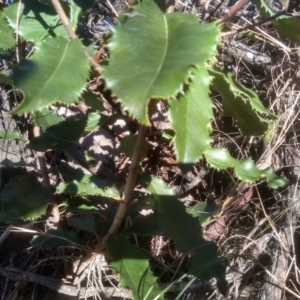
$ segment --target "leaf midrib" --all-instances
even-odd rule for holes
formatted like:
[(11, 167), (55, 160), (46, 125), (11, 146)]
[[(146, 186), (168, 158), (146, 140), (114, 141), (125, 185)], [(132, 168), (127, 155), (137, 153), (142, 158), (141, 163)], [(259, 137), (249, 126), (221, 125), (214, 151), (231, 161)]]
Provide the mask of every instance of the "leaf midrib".
[[(165, 59), (167, 55), (166, 56), (167, 52), (169, 39), (168, 25), (166, 15), (163, 15), (164, 25), (166, 34), (165, 37), (166, 42), (165, 45), (165, 51), (164, 51), (162, 59), (160, 64), (155, 75), (153, 76), (153, 80), (150, 82), (148, 91), (147, 92), (147, 98), (149, 98), (151, 87), (152, 89), (153, 85), (157, 78), (164, 64)], [(149, 102), (149, 99), (148, 100)]]
[(37, 93), (36, 98), (40, 98), (40, 96), (44, 91), (46, 86), (53, 80), (54, 76), (55, 75), (59, 72), (60, 68), (63, 63), (65, 59), (67, 50), (69, 45), (69, 41), (68, 43), (67, 41), (64, 47), (64, 50), (61, 56), (60, 56), (61, 58), (58, 64), (52, 73), (52, 75), (50, 75), (43, 86), (43, 88), (39, 90), (38, 95)]

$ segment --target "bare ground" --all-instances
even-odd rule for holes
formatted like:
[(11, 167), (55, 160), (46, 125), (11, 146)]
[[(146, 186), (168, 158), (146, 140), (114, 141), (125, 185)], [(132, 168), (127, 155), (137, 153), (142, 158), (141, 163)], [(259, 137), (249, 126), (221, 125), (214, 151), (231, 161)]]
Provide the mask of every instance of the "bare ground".
[[(209, 221), (203, 229), (204, 238), (217, 242), (223, 261), (227, 267), (228, 293), (225, 298), (217, 292), (214, 282), (195, 281), (180, 299), (300, 299), (299, 284), (299, 257), (300, 253), (299, 230), (299, 187), (300, 153), (298, 145), (299, 133), (299, 66), (300, 54), (299, 45), (287, 42), (278, 35), (268, 23), (252, 29), (257, 39), (252, 39), (242, 33), (223, 38), (218, 54), (218, 64), (233, 72), (236, 79), (257, 92), (265, 106), (278, 116), (275, 133), (270, 143), (266, 146), (259, 137), (244, 138), (236, 127), (234, 121), (223, 116), (220, 95), (212, 95), (215, 106), (215, 118), (213, 122), (213, 138), (215, 145), (224, 146), (237, 158), (252, 157), (261, 166), (272, 166), (278, 174), (286, 176), (290, 182), (284, 190), (270, 191), (263, 182), (255, 185), (242, 185), (228, 172), (219, 172), (210, 169), (204, 161), (199, 162), (192, 171), (183, 177), (175, 163), (171, 145), (156, 135), (152, 136), (150, 154), (141, 164), (150, 173), (161, 177), (176, 190), (181, 200), (188, 206), (202, 200), (220, 205), (221, 213)], [(79, 293), (81, 299), (126, 299), (130, 298), (129, 291), (117, 288), (117, 277), (112, 273), (103, 256), (99, 255), (96, 260), (83, 271), (77, 285), (69, 286), (78, 273), (77, 266), (86, 253), (80, 248), (69, 248), (62, 251), (56, 250), (47, 251), (31, 248), (29, 242), (36, 230), (45, 231), (52, 225), (44, 220), (37, 222), (9, 226), (2, 224), (0, 263), (0, 299), (75, 299)], [(109, 156), (101, 165), (95, 164), (88, 171), (109, 179), (119, 184), (123, 182), (131, 161), (118, 151), (118, 139), (126, 131), (136, 132), (136, 125), (123, 123), (104, 127), (94, 137), (109, 150)], [(38, 169), (36, 156), (20, 142), (1, 140), (1, 187), (7, 184), (10, 178), (27, 173), (36, 174)], [(153, 272), (159, 275), (167, 269), (162, 278), (162, 286), (187, 271), (184, 258), (175, 250), (172, 242), (152, 237), (151, 247)], [(10, 85), (0, 85), (1, 109), (1, 129), (9, 131), (19, 130), (26, 137), (32, 128), (26, 119), (13, 119), (8, 113), (16, 103)], [(198, 2), (178, 1), (175, 5), (175, 9), (196, 13), (207, 21), (220, 18), (228, 8), (228, 1), (202, 1)], [(104, 13), (113, 19), (114, 15), (109, 6), (98, 5), (83, 23), (88, 36), (99, 48), (99, 21)], [(250, 5), (227, 23), (231, 29), (240, 28), (260, 19), (257, 10)], [(70, 154), (50, 153), (47, 160), (49, 166), (62, 160), (81, 165)], [(187, 283), (173, 285), (172, 291), (166, 295), (166, 299), (174, 299)], [(105, 108), (117, 111), (121, 108), (110, 99), (110, 94), (104, 93), (106, 101)], [(103, 92), (103, 86), (93, 79), (89, 88), (94, 92)], [(0, 64), (1, 69), (11, 68), (9, 60), (1, 59)], [(81, 145), (88, 148), (96, 147), (87, 137)], [(282, 9), (281, 1), (271, 1), (272, 8)], [(158, 117), (156, 129), (169, 125)], [(83, 238), (92, 246), (94, 242), (87, 233)], [(124, 5), (112, 2), (117, 11), (123, 10)], [(70, 113), (78, 113), (78, 107), (73, 107)], [(163, 116), (164, 107), (162, 103), (159, 110)], [(12, 167), (11, 163), (19, 164), (18, 168)]]

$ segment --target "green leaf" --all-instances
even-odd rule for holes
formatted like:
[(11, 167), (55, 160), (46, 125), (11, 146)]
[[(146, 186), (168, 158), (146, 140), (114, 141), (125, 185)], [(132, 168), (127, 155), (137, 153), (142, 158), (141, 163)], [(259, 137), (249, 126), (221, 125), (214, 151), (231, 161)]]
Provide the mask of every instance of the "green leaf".
[(56, 174), (59, 174), (60, 177), (61, 175), (65, 182), (66, 181), (74, 179), (77, 180), (81, 180), (81, 179), (85, 174), (82, 170), (78, 169), (71, 168), (63, 164), (51, 169), (52, 172)]
[(229, 168), (233, 168), (237, 161), (237, 160), (230, 155), (229, 151), (223, 148), (212, 148), (207, 150), (206, 149), (205, 156), (210, 165), (217, 170)]
[(68, 199), (66, 203), (66, 212), (72, 212), (80, 214), (95, 213), (99, 213), (99, 208), (95, 205), (89, 200), (83, 198), (79, 196), (75, 196)]
[(189, 207), (186, 209), (187, 213), (191, 214), (194, 217), (198, 218), (199, 223), (201, 226), (205, 225), (212, 216), (217, 216), (220, 212), (221, 211), (221, 207), (217, 205), (213, 205), (209, 203), (202, 202), (198, 202), (196, 205)]
[(70, 6), (70, 23), (74, 31), (76, 31), (76, 30), (80, 16), (82, 12), (82, 9), (77, 5), (75, 1), (71, 1)]
[(85, 215), (73, 216), (69, 217), (68, 219), (68, 223), (71, 227), (72, 226), (78, 230), (82, 230), (94, 233), (96, 235), (97, 235), (95, 219), (93, 215), (91, 214), (83, 214)]
[(276, 132), (276, 122), (271, 122), (267, 125), (269, 125), (268, 129), (264, 134), (262, 137), (263, 139), (263, 143), (264, 141), (265, 145), (268, 145), (271, 141), (274, 136), (275, 136)]
[(24, 141), (24, 140), (20, 133), (18, 132), (7, 132), (0, 130), (0, 139), (11, 140), (19, 140)]
[(79, 7), (82, 11), (85, 11), (91, 8), (95, 4), (95, 0), (73, 0), (74, 4)]
[(88, 116), (87, 125), (85, 129), (85, 132), (90, 132), (94, 131), (99, 128), (100, 121), (101, 119), (101, 115), (99, 113), (95, 112), (91, 113), (89, 113)]
[(170, 188), (168, 188), (164, 182), (160, 178), (152, 177), (148, 187), (148, 190), (153, 193), (157, 204), (157, 208), (161, 214), (161, 225), (167, 237), (175, 241), (175, 247), (181, 252), (190, 256), (189, 268), (191, 273), (201, 279), (207, 280), (213, 277), (217, 278), (217, 284), (220, 291), (224, 294), (227, 288), (227, 283), (225, 277), (225, 266), (220, 263), (217, 254), (217, 248), (215, 244), (204, 240), (201, 234), (201, 229), (198, 220), (187, 213), (183, 204), (177, 200), (174, 191)]
[(16, 41), (13, 36), (13, 33), (7, 22), (3, 13), (0, 13), (0, 37), (1, 35), (0, 44), (0, 48), (9, 49), (7, 48), (12, 48), (16, 43)]
[(12, 85), (13, 85), (12, 74), (10, 71), (5, 70), (1, 70), (0, 73), (0, 83), (6, 83)]
[(261, 170), (258, 169), (255, 164), (254, 161), (248, 158), (242, 160), (238, 160), (232, 157), (227, 149), (221, 148), (216, 148), (212, 149), (207, 149), (205, 152), (205, 156), (209, 164), (213, 167), (217, 169), (221, 169), (234, 168), (235, 173), (238, 178), (243, 181), (252, 183), (262, 178), (266, 178), (267, 183), (270, 188), (275, 189), (280, 187), (284, 187), (288, 182), (286, 178), (278, 176), (276, 174), (272, 168), (268, 168)]
[(25, 221), (30, 220), (34, 220), (40, 217), (45, 213), (48, 206), (51, 202), (50, 197), (50, 192), (42, 186), (42, 184), (37, 181), (36, 177), (32, 176), (26, 176), (22, 177), (17, 177), (11, 180), (4, 188), (0, 197), (2, 204), (2, 210), (0, 216), (0, 222), (9, 223), (16, 221), (24, 220)]
[(81, 162), (82, 163), (86, 164), (86, 166), (94, 164), (96, 162), (96, 158), (90, 155), (88, 151), (83, 148), (79, 145), (77, 146), (69, 149), (65, 151), (66, 155), (70, 155), (75, 159)]
[(162, 131), (162, 137), (170, 141), (173, 140), (174, 134), (170, 134), (169, 131)]
[[(283, 15), (276, 18), (277, 19), (271, 21), (274, 27), (282, 37), (287, 38), (291, 41), (294, 42), (300, 42), (300, 19), (297, 17)], [(277, 12), (272, 9), (268, 6), (264, 0), (252, 0), (252, 2), (256, 5), (259, 10), (262, 17), (267, 18), (274, 16)]]
[(68, 35), (55, 11), (53, 7), (45, 5), (41, 3), (37, 0), (22, 0), (22, 2), (20, 1), (11, 5), (4, 9), (4, 13), (6, 17), (9, 24), (14, 31), (17, 31), (20, 36), (26, 40), (36, 43), (43, 39), (52, 36), (59, 35), (68, 38)]
[(49, 127), (58, 124), (64, 120), (64, 117), (62, 116), (58, 116), (55, 111), (44, 108), (40, 111), (35, 112), (31, 114), (35, 126), (41, 127), (44, 131)]
[(79, 40), (68, 41), (60, 37), (54, 39), (45, 41), (40, 45), (31, 59), (24, 59), (15, 68), (13, 74), (13, 78), (16, 88), (20, 90), (24, 93), (24, 99), (12, 113), (19, 114), (40, 110), (52, 104), (57, 103), (71, 104), (76, 102), (85, 88), (86, 83), (89, 73), (89, 64), (88, 59), (84, 56), (82, 44)]
[(133, 153), (133, 150), (135, 141), (135, 137), (133, 135), (129, 135), (125, 137), (124, 137), (121, 141), (119, 149), (120, 153), (124, 153), (128, 156), (131, 157)]
[(94, 175), (89, 175), (83, 174), (79, 176), (74, 169), (74, 173), (70, 170), (74, 174), (73, 179), (71, 183), (61, 182), (57, 187), (57, 193), (61, 194), (64, 193), (69, 193), (73, 195), (100, 195), (104, 197), (112, 198), (116, 199), (120, 199), (120, 195), (117, 189), (108, 182), (100, 179)]
[(80, 136), (83, 132), (87, 122), (86, 116), (79, 120), (68, 119), (55, 125), (49, 127), (38, 137), (34, 137), (29, 144), (29, 148), (33, 149), (37, 151), (45, 151), (52, 148), (57, 147), (61, 149), (65, 149), (74, 147), (78, 145), (78, 141)]
[[(164, 15), (155, 2), (151, 0), (146, 0), (133, 7), (131, 11), (121, 17), (126, 20), (114, 28), (113, 35), (108, 45), (110, 56), (109, 66), (103, 66), (103, 75), (107, 86), (134, 118), (138, 119), (141, 123), (149, 125), (149, 120), (147, 114), (147, 106), (150, 98), (170, 98), (182, 90), (183, 84), (188, 78), (191, 65), (202, 65), (214, 55), (219, 39), (219, 29), (216, 23), (200, 24), (198, 19), (195, 15), (179, 13), (168, 14)], [(128, 71), (130, 69), (130, 77)]]
[[(127, 240), (123, 239), (118, 236), (110, 236), (107, 242), (107, 246), (110, 258), (111, 258), (111, 267), (120, 274), (120, 285), (125, 288), (129, 287), (132, 292), (132, 299), (144, 300), (148, 299), (151, 300), (158, 296), (162, 291), (157, 288), (156, 279), (152, 274), (149, 265), (148, 258), (137, 248)], [(165, 299), (162, 295), (155, 299)]]
[(300, 42), (300, 21), (299, 17), (284, 16), (280, 16), (277, 20), (273, 20), (272, 23), (274, 27), (277, 31), (282, 37), (287, 38), (291, 41), (296, 43)]
[(70, 4), (71, 12), (71, 16), (70, 21), (72, 26), (74, 30), (76, 30), (79, 20), (81, 14), (85, 11), (93, 6), (95, 2), (95, 0), (72, 0)]
[[(131, 157), (133, 153), (134, 145), (135, 141), (135, 137), (131, 134), (131, 135), (126, 136), (121, 140), (119, 150), (121, 153), (125, 153), (127, 156)], [(143, 146), (143, 149), (141, 149), (142, 152), (142, 156), (146, 156), (148, 149), (146, 142)]]
[(211, 130), (210, 124), (213, 116), (213, 106), (209, 96), (209, 92), (210, 78), (205, 68), (201, 67), (199, 70), (193, 69), (193, 80), (186, 95), (179, 98), (179, 100), (170, 101), (169, 118), (175, 132), (174, 145), (177, 161), (182, 171), (186, 173), (191, 169), (192, 165), (196, 163), (201, 156), (206, 148), (209, 147), (211, 140), (210, 136)]
[(39, 246), (46, 250), (50, 250), (53, 248), (65, 247), (69, 246), (73, 244), (82, 245), (84, 245), (83, 241), (77, 236), (75, 232), (66, 230), (67, 229), (58, 229), (56, 230), (50, 230), (45, 233), (46, 234), (40, 235), (35, 235), (31, 241), (31, 247), (35, 247)]
[(160, 226), (161, 220), (160, 215), (156, 213), (153, 213), (137, 221), (133, 226), (128, 229), (124, 229), (119, 233), (123, 235), (134, 234), (135, 234), (143, 236), (154, 236), (152, 235), (162, 236), (164, 235), (162, 227)]
[(223, 106), (225, 115), (229, 117), (234, 117), (237, 121), (239, 127), (244, 135), (262, 135), (269, 129), (269, 124), (266, 120), (262, 118), (262, 113), (272, 119), (277, 117), (264, 107), (259, 99), (257, 94), (234, 80), (233, 75), (229, 72), (224, 72), (217, 68), (212, 68), (208, 70), (213, 77), (212, 85), (220, 93), (221, 93), (224, 99)]
[(92, 110), (99, 111), (103, 111), (104, 109), (103, 102), (100, 100), (99, 95), (93, 94), (93, 93), (89, 91), (85, 91), (82, 95), (81, 97), (83, 98), (86, 105), (91, 107)]

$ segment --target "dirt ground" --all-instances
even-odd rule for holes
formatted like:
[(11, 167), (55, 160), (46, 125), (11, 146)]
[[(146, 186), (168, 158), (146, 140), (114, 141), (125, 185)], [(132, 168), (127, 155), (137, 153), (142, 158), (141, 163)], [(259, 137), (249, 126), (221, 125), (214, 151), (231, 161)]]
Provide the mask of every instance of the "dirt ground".
[[(226, 147), (235, 158), (251, 157), (262, 167), (272, 166), (278, 175), (285, 176), (289, 181), (288, 187), (271, 191), (264, 182), (253, 185), (243, 185), (228, 172), (212, 170), (205, 161), (201, 161), (184, 177), (175, 162), (171, 143), (155, 135), (151, 139), (150, 155), (141, 164), (151, 174), (158, 176), (175, 189), (179, 199), (188, 207), (200, 201), (220, 205), (223, 213), (214, 217), (203, 227), (203, 236), (208, 240), (216, 242), (223, 262), (226, 266), (226, 279), (230, 285), (226, 298), (217, 291), (215, 281), (204, 282), (196, 280), (187, 289), (185, 294), (179, 299), (248, 299), (259, 300), (300, 299), (299, 270), (300, 259), (299, 202), (300, 151), (298, 142), (300, 125), (299, 106), (300, 44), (290, 42), (279, 36), (269, 22), (251, 29), (256, 38), (240, 33), (223, 37), (217, 56), (218, 65), (234, 74), (235, 79), (256, 92), (265, 106), (279, 117), (270, 143), (264, 144), (262, 137), (244, 137), (232, 119), (224, 116), (220, 94), (211, 94), (214, 105), (213, 136), (214, 146)], [(117, 288), (117, 277), (109, 267), (103, 255), (99, 255), (93, 263), (85, 268), (78, 283), (71, 288), (69, 284), (76, 276), (76, 269), (86, 253), (81, 249), (71, 247), (63, 250), (44, 250), (30, 247), (33, 232), (51, 229), (50, 220), (42, 219), (38, 221), (9, 225), (1, 223), (0, 250), (0, 300), (43, 299), (131, 299), (130, 290)], [(124, 184), (131, 161), (118, 150), (119, 144), (118, 138), (125, 132), (136, 132), (136, 124), (120, 122), (102, 128), (97, 132), (82, 139), (79, 147), (84, 150), (97, 148), (95, 162), (88, 171), (117, 184)], [(27, 174), (40, 176), (36, 153), (28, 149), (25, 142), (0, 139), (1, 150), (0, 189), (4, 187), (13, 178)], [(156, 237), (151, 240), (152, 265), (154, 274), (159, 275), (168, 267), (179, 276), (187, 271), (184, 258), (176, 251), (172, 242)], [(12, 117), (9, 113), (20, 99), (15, 96), (10, 85), (0, 83), (0, 131), (18, 131), (26, 139), (31, 137), (31, 125), (26, 117)], [(83, 19), (81, 25), (88, 38), (98, 50), (102, 34), (110, 31), (109, 26), (113, 26), (115, 16), (110, 6), (104, 1), (98, 1), (93, 10)], [(235, 2), (214, 0), (190, 1), (175, 1), (175, 9), (189, 13), (195, 13), (206, 22), (221, 18)], [(261, 20), (258, 10), (250, 3), (226, 24), (231, 31)], [(74, 166), (80, 165), (80, 161), (76, 161), (72, 153), (53, 152), (47, 154), (47, 168), (66, 161)], [(95, 77), (89, 84), (90, 91), (104, 93), (107, 103), (105, 109), (121, 110)], [(168, 128), (169, 124), (164, 119), (164, 104), (160, 103), (156, 129)], [(187, 282), (174, 285), (166, 295), (166, 299), (175, 299), (181, 290), (186, 287)], [(0, 55), (0, 70), (10, 70), (13, 64), (11, 60)], [(277, 11), (284, 9), (285, 1), (268, 0), (268, 5)], [(81, 112), (79, 106), (54, 108), (73, 115)], [(117, 0), (111, 2), (116, 12), (121, 12), (128, 6), (125, 2)], [(170, 271), (162, 278), (161, 287), (165, 286), (174, 275)], [(90, 246), (96, 242), (86, 233), (81, 236)], [(299, 16), (300, 8), (294, 4), (293, 13)]]

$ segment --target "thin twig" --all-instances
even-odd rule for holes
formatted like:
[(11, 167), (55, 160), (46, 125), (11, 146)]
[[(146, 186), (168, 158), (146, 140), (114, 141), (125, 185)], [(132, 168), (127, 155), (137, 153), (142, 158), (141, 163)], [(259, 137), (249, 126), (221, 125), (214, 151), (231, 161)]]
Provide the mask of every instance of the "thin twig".
[[(78, 38), (69, 21), (67, 16), (64, 11), (59, 0), (51, 0), (52, 3), (59, 17), (62, 22), (64, 27), (68, 34), (71, 40), (75, 40)], [(101, 71), (98, 64), (95, 60), (89, 53), (85, 47), (84, 49), (84, 53), (87, 58), (88, 58), (90, 63), (97, 72), (101, 75), (102, 72)]]
[[(222, 5), (223, 4), (221, 0), (220, 3), (217, 4), (213, 11), (209, 12), (206, 13), (208, 13), (208, 17), (205, 19), (208, 20), (212, 17), (210, 16), (213, 16), (216, 12)], [(204, 21), (202, 18), (200, 19), (203, 21)]]
[(201, 17), (202, 22), (203, 22), (208, 11), (208, 10), (211, 0), (209, 0), (205, 2), (203, 11)]
[[(53, 222), (56, 224), (58, 224), (60, 220), (60, 215), (58, 205), (54, 196), (53, 193), (49, 177), (44, 156), (42, 152), (36, 152), (40, 167), (41, 172), (43, 179), (43, 183), (44, 187), (50, 191), (51, 195), (52, 210)], [(34, 127), (33, 134), (34, 132), (34, 137), (39, 137), (40, 135), (40, 128), (38, 127)]]
[(16, 20), (16, 45), (17, 43), (16, 52), (16, 60), (18, 64), (20, 60), (19, 53), (19, 48), (20, 38), (18, 32), (19, 34), (19, 27), (20, 15), (21, 5), (21, 1), (19, 1), (18, 6)]
[[(134, 146), (132, 157), (132, 163), (128, 175), (122, 199), (115, 216), (112, 224), (107, 233), (100, 243), (96, 247), (94, 252), (99, 253), (104, 250), (108, 237), (113, 234), (117, 233), (121, 225), (125, 218), (126, 213), (129, 205), (131, 201), (132, 194), (136, 185), (136, 181), (139, 173), (139, 169), (141, 158), (142, 160), (144, 145), (145, 147), (146, 137), (149, 127), (144, 125), (140, 124), (138, 128), (138, 132), (136, 140)], [(157, 103), (157, 99), (152, 99), (148, 105), (148, 115), (152, 116)]]
[(220, 20), (218, 23), (221, 24), (223, 24), (233, 17), (235, 17), (233, 16), (251, 1), (252, 0), (239, 0), (235, 5), (230, 8)]
[[(262, 25), (270, 21), (274, 20), (283, 15), (288, 13), (288, 9), (289, 11), (295, 8), (299, 4), (296, 2), (290, 7), (288, 7), (288, 3), (286, 3), (285, 8), (282, 10), (273, 15), (258, 22), (252, 24), (249, 22), (250, 24), (242, 28), (228, 32), (223, 33), (222, 36), (224, 36), (233, 35), (244, 31), (247, 30), (255, 28), (260, 25)], [(242, 6), (241, 7), (242, 3), (241, 4), (242, 0), (241, 0), (235, 4), (223, 17), (220, 21), (220, 23), (223, 23), (227, 21), (234, 16), (237, 12), (238, 11), (248, 3), (247, 3)], [(231, 11), (234, 7), (236, 7), (235, 10)], [(244, 1), (247, 2), (247, 0)]]
[(136, 180), (139, 173), (139, 166), (143, 153), (143, 149), (145, 142), (146, 134), (148, 130), (148, 127), (143, 125), (139, 125), (138, 133), (133, 152), (132, 158), (132, 162), (127, 179), (124, 192), (122, 199), (115, 216), (112, 224), (106, 235), (98, 245), (96, 248), (96, 252), (99, 253), (98, 251), (102, 251), (105, 247), (106, 242), (109, 236), (117, 233), (124, 219), (129, 205), (131, 200), (132, 194), (136, 184)]
[(59, 1), (60, 0), (51, 0), (52, 3), (57, 13), (71, 40), (73, 40), (77, 39), (77, 36), (72, 27), (67, 16), (66, 15)]
[(11, 231), (12, 225), (9, 225), (5, 230), (0, 237), (0, 245), (4, 242), (9, 235)]
[[(104, 238), (96, 245), (93, 252), (79, 267), (76, 273), (80, 275), (83, 271), (95, 258), (95, 257), (105, 249), (107, 240), (110, 235), (117, 233), (124, 219), (129, 205), (131, 200), (132, 193), (134, 189), (136, 184), (136, 180), (139, 173), (139, 166), (143, 151), (142, 151), (145, 141), (146, 135), (148, 130), (148, 126), (139, 125), (138, 133), (133, 152), (132, 158), (132, 162), (127, 179), (123, 196), (118, 208), (112, 224)], [(150, 102), (150, 112), (155, 102), (156, 101), (152, 101), (152, 105)], [(78, 277), (74, 280), (76, 281)]]
[(110, 8), (117, 18), (119, 15), (109, 0), (106, 0), (107, 3)]
[(250, 29), (254, 29), (256, 27), (267, 23), (273, 20), (286, 13), (286, 10), (284, 10), (277, 13), (272, 16), (265, 19), (261, 20), (258, 22), (250, 24), (244, 27), (240, 28), (236, 30), (231, 31), (222, 33), (221, 35), (222, 37), (232, 35), (238, 34), (239, 33)]
[(293, 295), (298, 299), (300, 299), (300, 296), (298, 295), (286, 286), (285, 283), (281, 282), (264, 266), (259, 262), (256, 263), (271, 277), (271, 278), (276, 281), (279, 287), (283, 289), (289, 293)]
[(104, 291), (95, 291), (95, 287), (82, 288), (78, 288), (77, 286), (72, 285), (68, 282), (65, 282), (60, 279), (57, 279), (46, 276), (40, 275), (14, 268), (4, 268), (0, 266), (0, 275), (15, 281), (29, 281), (46, 287), (52, 290), (54, 290), (61, 294), (67, 295), (81, 299), (85, 299), (94, 296), (98, 292), (103, 292), (109, 295), (113, 295), (116, 297), (126, 297), (126, 299), (131, 298), (131, 291), (124, 289), (118, 291), (114, 288), (106, 287)]

